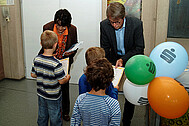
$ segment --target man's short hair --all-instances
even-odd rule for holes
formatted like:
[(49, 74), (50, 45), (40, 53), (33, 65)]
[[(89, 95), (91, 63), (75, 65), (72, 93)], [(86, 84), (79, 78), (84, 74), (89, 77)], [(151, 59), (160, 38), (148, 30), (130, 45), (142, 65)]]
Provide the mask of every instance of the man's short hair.
[(105, 52), (103, 48), (99, 47), (91, 47), (86, 51), (85, 56), (87, 66), (88, 65), (93, 61), (100, 58), (105, 58)]
[(115, 20), (119, 19), (123, 19), (125, 16), (125, 9), (124, 5), (118, 2), (113, 2), (112, 4), (111, 2), (107, 8), (106, 13), (107, 18), (111, 17), (111, 18)]
[[(54, 23), (57, 24), (58, 24), (64, 27), (65, 26), (69, 26), (67, 27), (71, 26), (71, 22), (72, 18), (70, 12), (66, 9), (59, 9), (55, 14), (54, 19)], [(59, 24), (60, 23), (62, 24)]]
[(87, 78), (87, 80), (90, 84), (92, 88), (96, 91), (99, 91), (100, 89), (105, 90), (111, 83), (114, 77), (114, 73), (113, 68), (110, 62), (105, 58), (101, 58), (96, 60), (95, 60), (92, 62), (86, 67), (85, 74)]
[(52, 49), (54, 44), (58, 42), (58, 38), (55, 32), (54, 32), (50, 30), (45, 30), (41, 35), (41, 44), (44, 50), (45, 49)]

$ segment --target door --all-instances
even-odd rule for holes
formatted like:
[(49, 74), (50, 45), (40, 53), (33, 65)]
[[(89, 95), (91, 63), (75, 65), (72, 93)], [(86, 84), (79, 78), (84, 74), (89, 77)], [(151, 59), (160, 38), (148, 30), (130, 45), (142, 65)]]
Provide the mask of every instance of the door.
[(2, 63), (1, 64), (1, 68), (3, 64), (3, 69), (1, 69), (1, 72), (4, 68), (4, 77), (7, 78), (16, 79), (20, 79), (24, 77), (25, 76), (24, 61), (23, 45), (22, 36), (21, 17), (21, 13), (20, 2), (19, 0), (15, 0), (13, 5), (10, 5), (0, 6), (0, 23), (1, 45), (1, 58), (0, 62), (4, 62)]

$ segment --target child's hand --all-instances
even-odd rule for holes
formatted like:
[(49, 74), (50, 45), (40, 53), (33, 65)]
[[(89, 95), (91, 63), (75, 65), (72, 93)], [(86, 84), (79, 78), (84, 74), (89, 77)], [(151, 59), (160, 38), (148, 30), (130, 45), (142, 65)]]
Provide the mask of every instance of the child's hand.
[(37, 75), (32, 73), (31, 72), (31, 77), (36, 78), (37, 78)]
[(70, 80), (71, 76), (68, 74), (64, 77), (68, 79), (68, 82)]
[(71, 76), (69, 74), (67, 75), (61, 80), (59, 80), (60, 85), (61, 84), (64, 84), (68, 82), (70, 80)]
[(119, 92), (119, 86), (117, 85), (113, 87), (116, 88)]

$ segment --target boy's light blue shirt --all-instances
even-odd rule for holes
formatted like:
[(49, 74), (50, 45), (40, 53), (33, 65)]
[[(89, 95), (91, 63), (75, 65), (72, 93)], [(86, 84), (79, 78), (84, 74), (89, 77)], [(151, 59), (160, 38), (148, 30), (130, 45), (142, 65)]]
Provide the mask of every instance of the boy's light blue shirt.
[(121, 29), (115, 30), (117, 43), (117, 50), (118, 50), (117, 54), (120, 55), (125, 55), (124, 41), (125, 26), (126, 21), (125, 17), (124, 19), (123, 26)]

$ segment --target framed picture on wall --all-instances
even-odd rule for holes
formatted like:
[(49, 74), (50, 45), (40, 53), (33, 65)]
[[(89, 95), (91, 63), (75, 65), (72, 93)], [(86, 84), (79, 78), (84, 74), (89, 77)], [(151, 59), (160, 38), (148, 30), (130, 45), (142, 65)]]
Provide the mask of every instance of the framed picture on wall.
[(114, 2), (118, 2), (122, 3), (125, 7), (126, 11), (126, 15), (130, 15), (138, 18), (141, 19), (141, 14), (142, 4), (142, 0), (107, 0), (107, 7), (110, 3)]
[(14, 5), (14, 0), (0, 0), (0, 5)]

